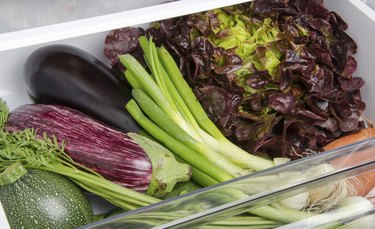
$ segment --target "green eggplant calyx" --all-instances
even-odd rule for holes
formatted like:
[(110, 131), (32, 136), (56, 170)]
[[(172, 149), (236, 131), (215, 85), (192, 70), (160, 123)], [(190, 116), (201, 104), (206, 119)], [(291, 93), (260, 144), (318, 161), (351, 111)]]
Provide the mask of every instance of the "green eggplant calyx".
[(138, 134), (132, 133), (127, 134), (146, 152), (150, 159), (153, 167), (152, 172), (152, 176), (147, 193), (148, 195), (159, 198), (172, 191), (177, 182), (181, 182), (190, 180), (191, 174), (191, 168), (189, 165), (177, 162), (172, 152), (165, 148), (161, 145), (152, 140), (147, 137)]

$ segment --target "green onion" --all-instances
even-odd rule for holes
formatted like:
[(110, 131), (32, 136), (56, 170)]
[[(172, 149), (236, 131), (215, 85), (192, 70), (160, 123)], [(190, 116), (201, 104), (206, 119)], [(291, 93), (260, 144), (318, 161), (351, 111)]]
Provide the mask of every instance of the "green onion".
[(221, 156), (215, 151), (211, 150), (210, 146), (205, 144), (204, 142), (197, 141), (184, 131), (177, 125), (164, 125), (167, 123), (173, 123), (173, 120), (170, 119), (167, 113), (162, 110), (155, 104), (151, 98), (140, 89), (133, 89), (132, 94), (135, 99), (142, 109), (148, 116), (152, 118), (154, 122), (170, 135), (174, 135), (175, 139), (201, 154), (210, 161), (216, 164), (222, 168), (234, 177), (237, 177), (245, 173), (242, 169), (234, 165)]
[(182, 75), (172, 56), (171, 57), (170, 53), (163, 47), (158, 48), (158, 53), (160, 57), (160, 60), (172, 82), (175, 87), (180, 94), (187, 106), (190, 110), (194, 117), (201, 127), (211, 135), (216, 138), (220, 139), (225, 138), (220, 131), (216, 126), (209, 118), (190, 87), (185, 80)]
[(173, 58), (170, 54), (164, 47), (159, 47), (158, 51), (161, 61), (173, 83), (177, 89), (199, 124), (208, 134), (202, 134), (206, 139), (212, 136), (218, 141), (212, 145), (217, 146), (216, 149), (231, 161), (243, 168), (250, 169), (257, 171), (272, 167), (275, 165), (272, 161), (254, 156), (243, 150), (228, 140), (208, 117), (206, 113), (194, 94), (192, 90), (184, 79)]
[[(133, 96), (142, 110), (151, 120), (171, 137), (180, 143), (200, 154), (209, 161), (215, 164), (233, 177), (238, 177), (249, 172), (261, 170), (274, 166), (273, 161), (251, 155), (232, 143), (222, 135), (220, 131), (208, 117), (191, 89), (186, 82), (173, 59), (166, 49), (156, 47), (152, 40), (148, 41), (145, 37), (141, 37), (140, 42), (145, 58), (153, 77), (149, 74), (135, 58), (128, 54), (122, 55), (118, 58), (126, 68), (125, 76), (133, 87)], [(186, 162), (193, 164), (194, 159)], [(157, 138), (160, 141), (165, 142), (167, 141)], [(202, 168), (197, 167), (197, 169), (202, 170)]]
[(157, 140), (162, 143), (166, 146), (173, 152), (193, 166), (199, 169), (204, 172), (210, 177), (220, 182), (226, 181), (232, 179), (232, 176), (227, 172), (220, 169), (215, 165), (207, 160), (199, 154), (190, 148), (183, 144), (182, 144), (165, 132), (158, 126), (145, 116), (135, 101), (132, 100), (127, 103), (126, 107), (129, 112), (136, 121), (150, 134)]
[[(200, 185), (204, 187), (207, 187), (213, 185), (220, 183), (219, 182), (202, 171), (195, 167), (191, 165), (192, 173), (191, 179), (195, 181)], [(181, 163), (188, 164), (187, 162), (177, 155), (175, 155), (176, 160)]]
[(274, 221), (255, 216), (249, 216), (246, 215), (242, 216), (236, 216), (216, 222), (212, 223), (209, 225), (205, 225), (200, 228), (205, 229), (214, 229), (227, 228), (242, 229), (253, 229), (251, 228), (258, 229), (275, 228), (280, 225), (280, 224)]
[[(278, 162), (255, 156), (248, 153), (232, 143), (226, 138), (209, 118), (180, 72), (174, 60), (164, 47), (156, 48), (151, 39), (148, 41), (144, 36), (140, 40), (148, 68), (151, 72), (147, 72), (135, 58), (128, 54), (120, 55), (119, 60), (126, 68), (125, 76), (133, 87), (133, 99), (125, 107), (136, 121), (154, 138), (163, 144), (187, 163), (193, 167), (192, 179), (199, 184), (206, 186), (222, 182), (255, 171), (263, 170), (275, 166)], [(301, 211), (308, 199), (307, 193), (302, 193), (296, 202), (291, 205), (287, 205), (288, 199), (279, 203), (265, 206), (249, 211), (253, 214), (279, 222), (288, 223), (301, 220), (315, 214), (308, 211)], [(231, 189), (228, 193), (219, 193), (217, 196), (238, 199), (249, 197), (243, 191)], [(251, 193), (258, 193), (262, 191), (261, 186), (247, 192)], [(274, 179), (271, 176), (266, 179)], [(249, 185), (250, 190), (252, 185)]]
[[(342, 200), (335, 210), (324, 213), (315, 215), (282, 227), (280, 228), (338, 228), (343, 220), (353, 218), (360, 215), (365, 214), (373, 210), (373, 205), (369, 200), (364, 197), (358, 196), (351, 196)], [(368, 224), (365, 226), (369, 226)]]
[[(192, 135), (194, 132), (186, 122), (173, 104), (164, 94), (162, 90), (159, 86), (150, 75), (135, 58), (128, 54), (120, 55), (119, 59), (122, 63), (126, 63), (126, 67), (131, 74), (125, 74), (125, 76), (132, 76), (136, 79), (132, 79), (130, 83), (132, 82), (136, 82), (137, 87), (141, 87), (155, 102), (162, 110), (168, 113), (170, 117), (175, 123), (179, 123), (185, 130), (189, 131)], [(161, 78), (156, 76), (158, 72), (154, 72), (155, 78)]]

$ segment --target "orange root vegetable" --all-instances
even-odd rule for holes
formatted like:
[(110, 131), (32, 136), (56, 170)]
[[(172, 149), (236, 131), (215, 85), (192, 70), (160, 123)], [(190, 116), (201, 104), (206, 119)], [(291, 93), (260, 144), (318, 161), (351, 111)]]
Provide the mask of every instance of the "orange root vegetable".
[(362, 129), (358, 132), (353, 134), (342, 137), (331, 142), (322, 148), (326, 151), (341, 147), (347, 145), (352, 144), (356, 142), (362, 141), (370, 138), (374, 138), (375, 136), (375, 128), (366, 128)]
[[(322, 148), (326, 151), (331, 150), (337, 148), (375, 137), (375, 128), (365, 128), (356, 133), (346, 136), (340, 138), (333, 141), (327, 145)], [(337, 168), (344, 166), (353, 165), (357, 163), (371, 160), (375, 159), (375, 147), (371, 147), (352, 154), (340, 157), (332, 161), (331, 165)], [(355, 190), (357, 195), (366, 196), (375, 186), (375, 171), (370, 171), (365, 173), (357, 175), (357, 176), (348, 180)]]

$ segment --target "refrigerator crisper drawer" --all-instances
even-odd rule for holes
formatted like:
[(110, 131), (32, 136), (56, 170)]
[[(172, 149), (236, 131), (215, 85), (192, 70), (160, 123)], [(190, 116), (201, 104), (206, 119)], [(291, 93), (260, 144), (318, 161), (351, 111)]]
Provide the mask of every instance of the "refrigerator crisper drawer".
[[(360, 202), (350, 200), (350, 204), (331, 210), (322, 209), (321, 215), (307, 214), (301, 217), (292, 212), (284, 211), (283, 204), (298, 203), (298, 199), (312, 193), (316, 190), (320, 191), (337, 187), (346, 182), (351, 182), (355, 183), (357, 178), (369, 176), (375, 172), (375, 139), (368, 140), (336, 150), (302, 159), (250, 175), (196, 191), (185, 195), (115, 216), (99, 222), (82, 227), (95, 229), (114, 228), (194, 228), (198, 227), (207, 228), (217, 228), (230, 225), (246, 227), (257, 226), (261, 228), (326, 228), (330, 226), (338, 226), (354, 224), (367, 216), (371, 219), (364, 223), (374, 222), (375, 208), (370, 204), (364, 208), (356, 208)], [(274, 210), (279, 211), (282, 219), (287, 221), (294, 216), (296, 222), (284, 225), (269, 221), (257, 221), (250, 217), (246, 218), (242, 213), (249, 213), (264, 216), (269, 219), (275, 214)], [(328, 170), (318, 173), (323, 167), (335, 163), (335, 170)], [(319, 212), (319, 203), (303, 207)], [(330, 204), (336, 205), (335, 198), (329, 198)], [(230, 224), (233, 220), (238, 220), (237, 224)], [(365, 198), (371, 200), (371, 194)], [(256, 224), (250, 225), (255, 220)]]
[[(199, 227), (214, 228), (225, 228), (238, 219), (238, 228), (252, 228), (246, 223), (249, 218), (242, 218), (242, 213), (253, 212), (272, 206), (279, 206), (280, 202), (284, 202), (307, 193), (319, 187), (329, 187), (341, 181), (353, 180), (355, 176), (362, 176), (375, 172), (375, 139), (371, 139), (322, 154), (315, 155), (234, 180), (161, 202), (157, 204), (120, 214), (98, 222), (81, 227), (84, 228), (172, 228), (176, 227), (187, 228)], [(0, 97), (6, 101), (10, 109), (31, 102), (24, 85), (22, 67), (29, 54), (40, 47), (49, 44), (68, 44), (87, 51), (108, 65), (109, 61), (104, 56), (103, 51), (104, 39), (110, 30), (128, 26), (147, 26), (149, 22), (245, 2), (244, 0), (212, 0), (208, 1), (196, 0), (164, 1), (139, 1), (129, 1), (129, 7), (95, 9), (91, 12), (77, 11), (75, 16), (60, 14), (61, 19), (55, 20), (52, 13), (49, 22), (42, 23), (29, 15), (23, 15), (23, 22), (15, 23), (13, 15), (2, 6), (1, 11), (6, 10), (0, 19)], [(358, 49), (356, 56), (358, 68), (355, 74), (362, 77), (367, 83), (361, 90), (363, 99), (366, 104), (365, 116), (370, 120), (375, 120), (375, 104), (371, 99), (375, 98), (375, 85), (373, 56), (375, 52), (375, 12), (360, 0), (325, 0), (326, 7), (338, 13), (349, 25), (347, 32), (357, 43)], [(253, 228), (308, 228), (317, 227), (325, 228), (329, 226), (339, 227), (345, 225), (349, 228), (356, 228), (360, 225), (373, 225), (375, 218), (374, 207), (369, 207), (356, 211), (351, 208), (349, 213), (345, 213), (345, 207), (328, 211), (320, 218), (309, 215), (310, 218), (298, 219), (296, 223), (280, 225), (272, 221), (258, 221), (258, 226)], [(301, 173), (311, 170), (322, 164), (329, 164), (341, 157), (354, 158), (362, 158), (358, 161), (347, 160), (333, 171), (326, 171), (319, 175), (301, 176)], [(95, 197), (90, 196), (95, 213), (103, 213), (113, 206)], [(12, 10), (21, 10), (21, 4), (17, 5), (17, 1), (3, 1), (2, 4)], [(375, 191), (367, 196), (374, 204)], [(106, 4), (119, 4), (119, 1), (106, 1)], [(69, 6), (78, 2), (65, 0)], [(3, 225), (3, 220), (0, 216), (0, 225)], [(350, 206), (356, 206), (355, 200)], [(260, 186), (258, 181), (262, 181)]]
[(361, 0), (364, 2), (371, 8), (374, 10), (375, 10), (375, 1), (373, 0)]

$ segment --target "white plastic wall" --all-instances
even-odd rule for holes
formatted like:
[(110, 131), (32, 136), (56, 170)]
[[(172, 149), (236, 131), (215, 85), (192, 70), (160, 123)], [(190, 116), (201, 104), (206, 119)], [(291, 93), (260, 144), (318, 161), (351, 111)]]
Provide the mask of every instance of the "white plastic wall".
[(372, 120), (375, 120), (375, 103), (373, 99), (375, 99), (375, 12), (364, 3), (358, 0), (326, 0), (325, 3), (328, 8), (337, 12), (349, 24), (348, 32), (351, 37), (357, 42), (358, 50), (356, 57), (358, 68), (357, 72), (353, 75), (361, 76), (366, 82), (366, 83), (362, 90), (362, 97), (363, 97), (367, 107), (365, 111), (365, 115)]

